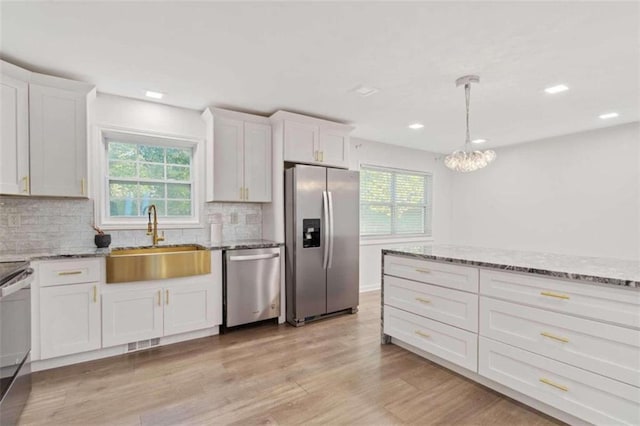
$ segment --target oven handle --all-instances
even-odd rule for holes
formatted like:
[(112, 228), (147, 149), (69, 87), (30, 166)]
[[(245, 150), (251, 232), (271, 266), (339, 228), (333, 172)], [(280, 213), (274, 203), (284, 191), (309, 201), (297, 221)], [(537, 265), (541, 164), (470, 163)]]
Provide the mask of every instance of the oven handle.
[(34, 272), (32, 268), (28, 268), (21, 274), (13, 279), (2, 287), (0, 289), (0, 298), (4, 298), (28, 286), (32, 283), (34, 278), (33, 273)]

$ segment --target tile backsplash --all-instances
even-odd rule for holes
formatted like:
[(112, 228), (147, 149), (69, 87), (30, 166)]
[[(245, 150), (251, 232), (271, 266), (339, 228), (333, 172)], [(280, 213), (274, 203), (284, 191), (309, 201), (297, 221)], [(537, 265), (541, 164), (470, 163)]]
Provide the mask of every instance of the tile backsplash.
[[(61, 253), (78, 251), (95, 248), (93, 239), (95, 234), (91, 227), (94, 220), (94, 200), (28, 198), (16, 197), (0, 197), (0, 255), (51, 252)], [(222, 235), (224, 240), (259, 239), (262, 235), (262, 209), (260, 204), (238, 203), (206, 203), (204, 207), (204, 221), (207, 225), (203, 228), (164, 229), (166, 240), (162, 244), (198, 243), (207, 244), (210, 240), (210, 223), (222, 224)], [(112, 235), (112, 247), (150, 245), (150, 239), (145, 230), (111, 230), (107, 232)], [(159, 230), (163, 230), (161, 220)]]

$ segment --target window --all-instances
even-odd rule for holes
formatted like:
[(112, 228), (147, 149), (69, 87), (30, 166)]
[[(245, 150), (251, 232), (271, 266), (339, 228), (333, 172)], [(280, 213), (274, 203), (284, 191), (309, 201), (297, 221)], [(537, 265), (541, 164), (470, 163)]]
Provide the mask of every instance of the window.
[(360, 176), (360, 232), (362, 236), (426, 235), (431, 236), (431, 202), (432, 178), (430, 174), (368, 166), (362, 166)]
[(105, 219), (102, 224), (129, 224), (146, 222), (147, 217), (145, 208), (152, 204), (156, 206), (158, 216), (164, 218), (166, 223), (194, 223), (197, 219), (194, 192), (194, 155), (195, 147), (184, 141), (159, 138), (132, 136), (114, 134), (105, 138), (105, 156), (106, 184), (104, 190), (106, 200), (104, 205)]

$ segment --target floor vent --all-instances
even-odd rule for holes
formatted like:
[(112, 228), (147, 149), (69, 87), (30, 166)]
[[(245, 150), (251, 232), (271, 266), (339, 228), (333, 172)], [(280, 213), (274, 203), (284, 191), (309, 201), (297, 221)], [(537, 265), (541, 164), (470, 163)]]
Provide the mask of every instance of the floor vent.
[(134, 342), (128, 343), (127, 348), (127, 352), (131, 352), (134, 351), (147, 349), (151, 347), (157, 346), (161, 343), (159, 338), (154, 338), (154, 339), (138, 341), (139, 342)]

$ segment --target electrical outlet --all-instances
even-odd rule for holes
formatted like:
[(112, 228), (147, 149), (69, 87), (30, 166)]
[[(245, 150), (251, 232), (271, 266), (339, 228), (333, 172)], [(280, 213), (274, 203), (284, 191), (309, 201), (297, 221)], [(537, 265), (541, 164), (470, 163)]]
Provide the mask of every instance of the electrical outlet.
[(20, 227), (21, 223), (21, 216), (18, 214), (9, 214), (8, 217), (8, 227)]

